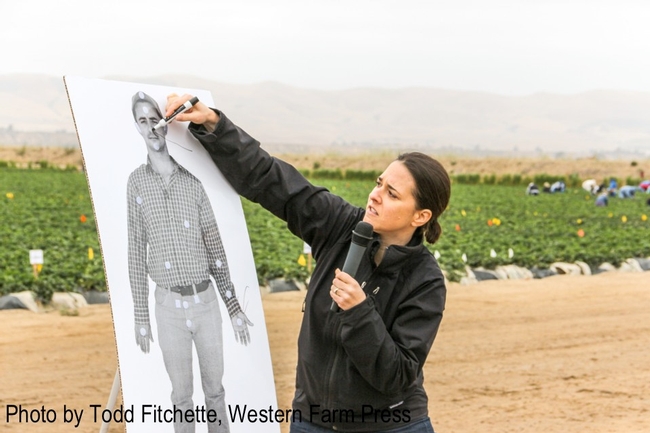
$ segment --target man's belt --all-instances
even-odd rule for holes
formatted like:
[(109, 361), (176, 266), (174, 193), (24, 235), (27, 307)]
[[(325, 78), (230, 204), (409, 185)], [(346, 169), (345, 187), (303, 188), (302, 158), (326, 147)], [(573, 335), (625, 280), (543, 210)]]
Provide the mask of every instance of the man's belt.
[[(181, 294), (183, 296), (190, 296), (194, 294), (193, 284), (186, 286), (177, 286), (170, 288), (171, 293), (172, 292)], [(209, 279), (195, 285), (196, 289), (196, 294), (205, 291), (209, 286), (211, 281)]]

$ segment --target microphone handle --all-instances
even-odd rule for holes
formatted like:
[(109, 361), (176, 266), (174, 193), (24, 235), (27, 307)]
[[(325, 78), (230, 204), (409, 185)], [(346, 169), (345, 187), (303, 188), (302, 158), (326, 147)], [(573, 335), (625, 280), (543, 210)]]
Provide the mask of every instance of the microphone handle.
[[(342, 271), (354, 277), (355, 277), (356, 273), (358, 270), (361, 260), (366, 249), (368, 245), (360, 245), (352, 241), (348, 254), (344, 263)], [(340, 309), (339, 308), (335, 301), (333, 300), (329, 311), (336, 312)]]

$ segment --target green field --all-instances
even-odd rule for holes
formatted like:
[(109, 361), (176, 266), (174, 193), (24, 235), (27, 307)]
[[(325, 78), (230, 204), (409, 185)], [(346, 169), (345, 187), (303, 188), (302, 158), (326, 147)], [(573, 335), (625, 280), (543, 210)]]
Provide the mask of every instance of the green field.
[[(606, 261), (617, 265), (629, 257), (650, 257), (650, 209), (645, 202), (650, 195), (642, 194), (633, 199), (610, 198), (610, 206), (603, 208), (594, 207), (593, 198), (581, 189), (574, 188), (560, 194), (543, 194), (537, 197), (525, 196), (524, 187), (479, 184), (475, 185), (454, 184), (450, 206), (440, 221), (443, 228), (443, 237), (430, 249), (439, 253), (441, 266), (455, 279), (464, 268), (463, 253), (469, 266), (490, 268), (504, 264), (545, 267), (556, 261), (583, 261), (594, 267)], [(0, 294), (32, 289), (46, 299), (53, 290), (106, 290), (98, 240), (85, 175), (74, 171), (46, 170), (21, 170), (3, 167), (0, 171), (0, 232), (3, 240), (0, 250)], [(305, 279), (307, 269), (297, 263), (303, 248), (302, 241), (290, 234), (283, 223), (255, 204), (243, 200), (259, 282), (278, 277)], [(362, 207), (374, 182), (367, 180), (315, 180), (319, 184)], [(45, 250), (45, 263), (38, 279), (34, 278), (28, 255), (31, 249)], [(93, 250), (94, 257), (89, 257), (89, 248)]]

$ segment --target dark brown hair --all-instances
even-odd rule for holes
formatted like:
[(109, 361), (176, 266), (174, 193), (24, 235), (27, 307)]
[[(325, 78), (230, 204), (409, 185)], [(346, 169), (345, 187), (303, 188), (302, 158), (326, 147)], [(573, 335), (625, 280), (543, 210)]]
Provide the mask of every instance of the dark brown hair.
[(451, 191), (451, 184), (449, 176), (446, 170), (438, 161), (427, 155), (419, 152), (409, 152), (398, 156), (397, 161), (401, 161), (406, 167), (414, 178), (415, 186), (413, 193), (418, 210), (427, 209), (432, 212), (432, 217), (422, 228), (425, 239), (432, 244), (438, 240), (442, 232), (438, 219), (447, 207), (450, 199)]

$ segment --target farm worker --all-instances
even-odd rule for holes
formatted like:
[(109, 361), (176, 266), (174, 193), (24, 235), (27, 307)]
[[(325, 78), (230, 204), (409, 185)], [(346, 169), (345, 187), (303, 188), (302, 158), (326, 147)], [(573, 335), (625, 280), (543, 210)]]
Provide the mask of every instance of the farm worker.
[(639, 188), (643, 190), (647, 193), (650, 193), (650, 180), (644, 180), (639, 184)]
[[(323, 188), (312, 185), (294, 167), (269, 155), (256, 140), (234, 124), (223, 113), (199, 103), (178, 117), (179, 121), (192, 121), (188, 129), (205, 147), (219, 169), (237, 192), (252, 201), (257, 202), (287, 223), (289, 230), (309, 244), (317, 264), (311, 279), (305, 302), (303, 319), (299, 337), (296, 387), (293, 408), (304, 416), (291, 422), (290, 432), (334, 431), (377, 432), (405, 431), (433, 432), (429, 418), (422, 369), (440, 325), (446, 297), (444, 277), (435, 259), (422, 242), (435, 243), (441, 234), (439, 220), (450, 199), (450, 180), (444, 167), (431, 157), (417, 152), (400, 155), (378, 178), (370, 193), (365, 207), (356, 207)], [(371, 240), (360, 261), (355, 277), (341, 271), (350, 248), (352, 232), (361, 220), (375, 228)], [(171, 112), (192, 96), (168, 96), (167, 113)], [(376, 417), (375, 411), (390, 410), (391, 417)]]
[(526, 192), (527, 195), (531, 195), (536, 196), (539, 194), (539, 189), (535, 183), (531, 182), (527, 187)]
[(636, 187), (629, 185), (625, 185), (619, 189), (619, 198), (630, 198), (634, 197), (636, 191)]
[(617, 193), (618, 185), (617, 186), (617, 181), (615, 178), (611, 178), (610, 181), (608, 191), (609, 196), (611, 197), (615, 197)]
[(605, 192), (603, 192), (599, 194), (595, 201), (595, 205), (601, 207), (607, 206), (608, 204), (608, 194)]
[[(229, 432), (229, 426), (226, 417), (225, 393), (222, 382), (224, 368), (221, 315), (217, 298), (217, 290), (227, 308), (237, 340), (246, 346), (250, 338), (247, 326), (252, 325), (240, 307), (229, 272), (227, 259), (211, 205), (200, 181), (179, 164), (169, 155), (165, 138), (168, 128), (152, 129), (163, 118), (158, 105), (147, 93), (139, 92), (132, 97), (132, 111), (137, 130), (144, 140), (147, 150), (147, 162), (132, 172), (127, 183), (128, 233), (128, 256), (129, 276), (134, 304), (136, 344), (147, 354), (153, 341), (148, 306), (149, 289), (148, 276), (155, 284), (157, 334), (166, 369), (172, 384), (171, 400), (175, 407), (185, 412), (194, 408), (193, 399), (192, 347), (195, 347), (199, 360), (206, 410), (215, 410), (222, 422), (208, 422), (208, 432)], [(194, 423), (175, 419), (174, 432), (195, 432)]]
[(551, 193), (562, 192), (564, 192), (566, 188), (565, 183), (562, 181), (556, 181), (551, 185), (550, 190)]
[(592, 194), (596, 194), (600, 188), (598, 184), (595, 179), (588, 179), (590, 180), (585, 180), (582, 184), (582, 188), (591, 193)]
[(542, 191), (546, 193), (551, 193), (551, 186), (549, 182), (544, 182)]

